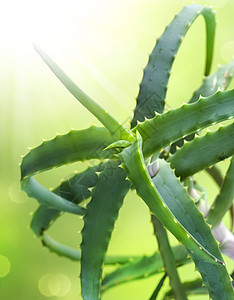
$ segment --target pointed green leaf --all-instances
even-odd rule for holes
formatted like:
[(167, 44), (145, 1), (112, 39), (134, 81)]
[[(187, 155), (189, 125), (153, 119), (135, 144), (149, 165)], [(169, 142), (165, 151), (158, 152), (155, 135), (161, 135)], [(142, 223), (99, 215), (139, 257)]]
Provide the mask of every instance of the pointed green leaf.
[[(122, 161), (122, 164), (126, 171), (129, 178), (135, 187), (139, 195), (145, 202), (152, 212), (160, 221), (186, 248), (195, 253), (202, 259), (211, 263), (218, 264), (222, 264), (221, 257), (219, 253), (218, 257), (207, 250), (205, 241), (200, 239), (200, 235), (196, 236), (192, 230), (188, 231), (187, 226), (184, 226), (184, 219), (187, 219), (189, 215), (191, 219), (195, 217), (194, 221), (199, 223), (198, 229), (199, 228), (208, 234), (212, 235), (208, 226), (192, 200), (188, 195), (166, 162), (159, 160), (159, 171), (152, 181), (148, 173), (144, 160), (142, 152), (142, 140), (139, 134), (137, 134), (138, 139), (129, 147), (123, 150), (119, 155)], [(166, 178), (163, 178), (162, 187), (155, 184), (155, 180), (161, 180), (160, 171), (161, 169), (167, 173)], [(167, 193), (162, 195), (160, 188), (164, 188), (165, 186)], [(176, 189), (176, 193), (170, 192), (170, 186), (175, 187)], [(189, 209), (181, 205), (181, 197)], [(187, 213), (181, 215), (182, 208), (187, 209)]]
[[(189, 255), (190, 255), (194, 262), (196, 266), (196, 268), (200, 273), (203, 279), (203, 281), (209, 293), (210, 298), (214, 300), (233, 300), (234, 298), (234, 292), (233, 287), (231, 281), (231, 279), (225, 266), (218, 266), (205, 262), (199, 258), (194, 254), (190, 253)], [(217, 247), (216, 246), (213, 241), (214, 240), (209, 237), (207, 237), (207, 244), (209, 245), (209, 249), (213, 249)]]
[(100, 299), (100, 283), (104, 259), (112, 232), (114, 227), (114, 223), (117, 218), (120, 207), (122, 206), (123, 200), (130, 187), (130, 183), (125, 180), (126, 174), (123, 169), (118, 168), (118, 163), (110, 160), (109, 162), (103, 171), (99, 176), (98, 181), (92, 192), (92, 198), (87, 207), (87, 212), (84, 218), (84, 226), (82, 231), (81, 256), (81, 292), (84, 300), (91, 299), (93, 300)]
[(69, 212), (75, 214), (82, 215), (85, 213), (85, 209), (78, 206), (76, 204), (69, 201), (63, 198), (48, 190), (31, 177), (27, 177), (29, 178), (24, 179), (21, 184), (21, 188), (27, 193), (29, 197), (35, 198), (40, 204), (48, 206), (49, 208), (53, 208), (59, 210)]
[(78, 101), (98, 119), (109, 131), (111, 135), (117, 139), (121, 139), (134, 140), (134, 139), (130, 132), (126, 129), (115, 119), (108, 113), (98, 104), (93, 100), (78, 87), (64, 72), (43, 50), (36, 46), (34, 46), (36, 51), (37, 51), (43, 60), (62, 83)]
[(179, 176), (183, 179), (196, 173), (208, 167), (233, 155), (234, 153), (234, 123), (224, 127), (220, 127), (219, 131), (213, 132), (208, 132), (204, 137), (198, 137), (192, 141), (187, 143), (173, 155), (168, 159), (177, 176)]
[(143, 123), (139, 123), (133, 131), (139, 131), (143, 139), (143, 152), (146, 157), (163, 148), (170, 144), (174, 141), (198, 130), (210, 126), (214, 123), (217, 123), (234, 117), (234, 90), (230, 91), (222, 92), (220, 91), (213, 95), (206, 98), (203, 98), (196, 102), (191, 104), (185, 104), (181, 107), (177, 109), (169, 111), (161, 115), (156, 115), (152, 120), (148, 120)]
[(138, 121), (144, 121), (145, 117), (151, 119), (154, 115), (155, 111), (159, 113), (163, 113), (165, 102), (168, 82), (172, 66), (176, 55), (182, 42), (182, 41), (188, 30), (199, 15), (203, 15), (206, 23), (206, 33), (207, 37), (206, 48), (206, 58), (205, 75), (208, 75), (210, 70), (213, 54), (215, 27), (216, 24), (214, 12), (210, 8), (199, 5), (193, 4), (183, 8), (181, 12), (177, 14), (171, 23), (166, 28), (162, 36), (158, 39), (155, 47), (150, 55), (148, 64), (145, 69), (143, 79), (140, 86), (140, 90), (137, 99), (137, 104), (134, 113), (134, 117), (131, 124), (131, 127), (135, 127)]
[[(219, 193), (211, 207), (208, 213), (206, 218), (208, 223), (214, 226), (218, 225), (222, 220), (226, 212), (228, 211), (232, 204), (234, 199), (234, 158), (232, 157), (229, 168), (227, 171), (225, 178)], [(233, 142), (234, 144), (234, 139)]]
[(91, 126), (90, 128), (82, 130), (71, 130), (68, 134), (62, 135), (58, 135), (52, 140), (43, 142), (40, 146), (31, 150), (23, 159), (21, 167), (21, 178), (28, 176), (59, 166), (77, 161), (82, 161), (92, 159), (103, 159), (113, 157), (113, 153), (117, 153), (115, 149), (110, 149), (103, 151), (108, 145), (114, 142), (114, 140), (105, 128)]
[[(96, 166), (91, 167), (80, 173), (76, 174), (71, 178), (63, 182), (56, 188), (52, 192), (61, 197), (73, 203), (78, 204), (92, 195), (89, 189), (95, 185), (97, 181), (98, 177), (96, 173), (102, 171), (104, 167), (105, 163), (102, 163)], [(36, 235), (39, 236), (43, 233), (43, 231), (48, 229), (52, 222), (53, 222), (61, 215), (61, 211), (57, 209), (50, 208), (45, 205), (40, 205), (33, 215), (31, 224), (31, 228)]]
[[(174, 174), (165, 161), (161, 161), (159, 172), (157, 174), (153, 179), (153, 181), (159, 192), (162, 197), (167, 200), (166, 204), (171, 206), (169, 208), (173, 211), (176, 218), (180, 220), (183, 226), (211, 253), (220, 260), (223, 260), (216, 241), (211, 233), (210, 228), (206, 222), (205, 222), (203, 217), (187, 194)], [(189, 254), (194, 261), (197, 269), (200, 273), (212, 299), (221, 299), (228, 300), (234, 299), (234, 294), (228, 271), (224, 265), (217, 265), (208, 263), (189, 250)]]

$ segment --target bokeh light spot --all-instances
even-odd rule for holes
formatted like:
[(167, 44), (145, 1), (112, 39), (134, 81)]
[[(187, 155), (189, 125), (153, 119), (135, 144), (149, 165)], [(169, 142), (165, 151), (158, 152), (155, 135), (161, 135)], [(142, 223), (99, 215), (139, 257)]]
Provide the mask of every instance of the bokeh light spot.
[(41, 277), (38, 284), (38, 287), (41, 294), (47, 297), (55, 297), (53, 296), (61, 297), (66, 296), (69, 292), (71, 288), (71, 283), (69, 279), (66, 275), (60, 273), (58, 274), (46, 274)]
[(7, 276), (10, 271), (11, 265), (11, 264), (7, 257), (6, 257), (2, 255), (0, 255), (0, 278), (3, 278)]

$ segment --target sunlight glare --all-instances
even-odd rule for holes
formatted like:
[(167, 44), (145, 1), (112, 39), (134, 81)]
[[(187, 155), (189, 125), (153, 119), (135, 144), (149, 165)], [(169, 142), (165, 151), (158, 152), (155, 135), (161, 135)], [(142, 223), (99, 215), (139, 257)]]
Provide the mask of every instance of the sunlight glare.
[(39, 1), (21, 0), (23, 1), (8, 0), (2, 5), (0, 15), (0, 27), (2, 30), (0, 44), (8, 48), (25, 46), (29, 43), (50, 43), (51, 39), (57, 34), (58, 35), (61, 30), (62, 22), (64, 15), (63, 7), (58, 5), (57, 1)]

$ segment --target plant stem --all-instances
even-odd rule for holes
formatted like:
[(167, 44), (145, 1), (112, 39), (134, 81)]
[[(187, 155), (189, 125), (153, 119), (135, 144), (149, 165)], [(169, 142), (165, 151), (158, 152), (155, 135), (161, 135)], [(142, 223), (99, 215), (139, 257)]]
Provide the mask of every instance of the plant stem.
[(162, 258), (166, 274), (169, 276), (170, 282), (171, 287), (174, 293), (175, 299), (184, 300), (182, 299), (187, 299), (185, 292), (179, 278), (179, 276), (177, 272), (175, 260), (169, 243), (166, 231), (160, 221), (153, 215), (151, 215), (151, 219), (154, 229), (154, 233), (157, 239), (159, 248)]

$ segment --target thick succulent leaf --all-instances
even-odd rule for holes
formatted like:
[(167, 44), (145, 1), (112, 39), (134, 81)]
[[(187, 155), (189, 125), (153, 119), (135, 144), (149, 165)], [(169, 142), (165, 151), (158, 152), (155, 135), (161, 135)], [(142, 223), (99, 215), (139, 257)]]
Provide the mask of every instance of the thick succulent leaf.
[[(200, 279), (196, 279), (196, 280), (188, 282), (184, 282), (183, 285), (184, 290), (185, 290), (187, 295), (195, 295), (208, 294), (208, 290), (207, 289), (203, 284), (202, 280)], [(165, 293), (163, 300), (164, 299), (165, 300), (174, 299), (174, 294), (172, 290), (172, 289)]]
[[(114, 271), (106, 275), (102, 282), (102, 290), (105, 291), (110, 288), (117, 285), (149, 277), (158, 273), (164, 272), (163, 263), (160, 253), (157, 252), (151, 256), (143, 256), (142, 258), (136, 259), (118, 268)], [(187, 252), (186, 248), (181, 245), (172, 248), (173, 253), (177, 266), (183, 265), (191, 261), (187, 258)]]
[[(77, 249), (65, 245), (57, 241), (52, 238), (46, 233), (45, 232), (42, 236), (42, 241), (43, 245), (47, 247), (51, 252), (55, 253), (60, 256), (62, 256), (77, 262), (81, 259), (81, 251)], [(111, 255), (113, 256), (106, 256), (104, 262), (105, 265), (112, 265), (127, 264), (131, 261), (139, 260), (140, 258), (141, 257), (131, 256), (115, 256)]]
[[(189, 197), (184, 195), (184, 189), (175, 176), (169, 166), (165, 161), (161, 161), (159, 171), (153, 179), (153, 181), (159, 192), (163, 198), (167, 199), (167, 196), (170, 200), (170, 207), (177, 219), (181, 220), (182, 225), (191, 233), (192, 233), (199, 242), (210, 252), (220, 260), (222, 259), (217, 243), (211, 233), (210, 228), (207, 224), (191, 199), (189, 202)], [(223, 265), (219, 265), (211, 264), (198, 257), (193, 253), (189, 251), (189, 254), (194, 261), (199, 272), (201, 273), (202, 277), (212, 299), (233, 299), (233, 291), (229, 275), (225, 266)], [(227, 295), (227, 297), (222, 298), (221, 295)]]
[(165, 102), (167, 87), (171, 69), (176, 55), (184, 37), (192, 24), (200, 14), (204, 16), (206, 24), (207, 44), (206, 42), (207, 49), (206, 58), (205, 75), (208, 75), (210, 70), (213, 54), (215, 27), (215, 17), (214, 13), (210, 8), (199, 5), (193, 4), (183, 8), (181, 12), (177, 14), (171, 23), (166, 28), (162, 36), (157, 41), (156, 45), (149, 58), (149, 61), (144, 71), (144, 75), (141, 84), (133, 119), (130, 127), (135, 127), (138, 121), (144, 121), (144, 118), (150, 118), (154, 117), (154, 112), (163, 113)]
[(208, 132), (204, 137), (198, 137), (192, 141), (187, 143), (173, 155), (169, 157), (168, 161), (171, 163), (172, 168), (174, 168), (176, 175), (181, 177), (183, 179), (196, 173), (208, 167), (233, 155), (234, 153), (234, 123), (224, 127), (220, 127), (220, 129), (215, 132)]
[[(196, 268), (200, 273), (203, 279), (203, 281), (206, 287), (207, 288), (211, 299), (216, 300), (233, 300), (234, 298), (234, 292), (230, 276), (229, 275), (225, 266), (218, 266), (205, 262), (199, 258), (194, 254), (190, 253), (190, 255), (194, 262), (196, 266)], [(209, 248), (213, 249), (214, 244), (212, 239), (209, 237), (207, 237), (207, 243), (209, 246)]]
[(100, 283), (102, 271), (102, 267), (109, 242), (114, 225), (116, 219), (124, 198), (130, 187), (130, 183), (125, 180), (126, 174), (124, 170), (118, 167), (118, 163), (113, 161), (109, 161), (104, 170), (100, 174), (97, 183), (92, 191), (92, 198), (87, 207), (87, 212), (84, 218), (84, 226), (82, 231), (81, 256), (81, 292), (84, 300), (91, 299), (93, 300), (100, 299)]
[(41, 145), (31, 150), (23, 159), (21, 166), (21, 179), (28, 176), (59, 166), (77, 161), (82, 161), (92, 159), (103, 159), (112, 157), (116, 150), (110, 149), (103, 151), (108, 145), (114, 142), (114, 140), (106, 129), (94, 126), (91, 126), (90, 128), (82, 130), (71, 130), (68, 134), (62, 135), (58, 135), (53, 139), (48, 141), (44, 141)]
[(46, 205), (40, 205), (36, 211), (34, 212), (32, 220), (30, 226), (32, 230), (38, 238), (39, 237), (40, 237), (46, 229), (48, 229), (56, 219), (60, 216), (61, 212), (60, 210), (54, 208), (50, 208)]
[(84, 214), (85, 210), (79, 207), (75, 204), (60, 196), (48, 190), (35, 181), (31, 176), (42, 171), (68, 163), (80, 160), (85, 160), (95, 158), (103, 159), (108, 157), (112, 157), (116, 150), (110, 149), (103, 151), (106, 147), (114, 141), (108, 131), (104, 128), (100, 128), (93, 126), (85, 130), (77, 131), (72, 130), (68, 134), (59, 136), (52, 140), (44, 142), (38, 147), (30, 151), (23, 159), (21, 166), (21, 185), (23, 190), (30, 196), (38, 200), (38, 202), (51, 208), (82, 215)]
[[(158, 218), (165, 228), (167, 228), (186, 248), (195, 253), (202, 259), (211, 263), (218, 264), (222, 264), (220, 253), (218, 257), (214, 256), (211, 252), (206, 249), (206, 243), (197, 239), (195, 234), (187, 229), (184, 220), (190, 217), (196, 216), (195, 221), (199, 222), (198, 228), (201, 230), (206, 230), (206, 233), (212, 235), (208, 226), (192, 200), (188, 195), (172, 171), (167, 163), (162, 160), (159, 161), (159, 171), (154, 178), (162, 178), (159, 175), (161, 169), (166, 170), (167, 176), (163, 181), (162, 189), (165, 188), (168, 192), (162, 195), (161, 191), (158, 186), (154, 184), (149, 175), (144, 160), (142, 152), (142, 140), (139, 134), (137, 132), (137, 140), (129, 147), (123, 150), (119, 155), (122, 161), (122, 165), (126, 171), (129, 178), (135, 187), (138, 194), (145, 202), (153, 214)], [(190, 208), (187, 212), (187, 214), (180, 215), (181, 207), (181, 198), (183, 198), (183, 202)], [(170, 190), (170, 185), (174, 185), (176, 189), (176, 193), (172, 193)]]
[[(232, 61), (232, 62), (220, 67), (219, 67), (217, 71), (211, 75), (205, 78), (200, 88), (195, 91), (192, 97), (189, 102), (189, 103), (193, 103), (197, 101), (197, 99), (198, 101), (200, 96), (205, 97), (207, 97), (212, 95), (216, 93), (218, 89), (225, 90), (228, 86), (233, 77), (234, 73), (234, 61)], [(184, 139), (180, 139), (172, 144), (170, 148), (170, 153), (175, 153), (176, 150), (176, 146), (181, 147), (182, 147), (184, 143)], [(196, 135), (194, 133), (184, 138), (189, 141), (193, 139)]]
[(23, 190), (27, 193), (29, 197), (35, 198), (40, 204), (45, 205), (51, 208), (71, 213), (73, 214), (84, 215), (85, 211), (85, 209), (78, 206), (76, 204), (69, 201), (63, 198), (48, 190), (37, 182), (36, 180), (31, 177), (28, 177), (22, 181), (21, 186), (22, 190)]
[[(207, 215), (207, 222), (212, 225), (215, 226), (219, 224), (222, 220), (225, 214), (231, 206), (233, 202), (234, 198), (234, 158), (232, 157), (229, 168), (224, 179), (224, 181), (219, 193), (211, 207)], [(234, 143), (234, 138), (233, 140), (233, 145)], [(234, 132), (234, 127), (233, 130)]]
[[(84, 171), (76, 174), (71, 178), (62, 182), (59, 186), (55, 188), (52, 192), (69, 201), (73, 203), (78, 204), (91, 196), (91, 191), (88, 189), (94, 187), (97, 181), (98, 177), (96, 173), (102, 171), (106, 163), (102, 163), (96, 166), (90, 167)], [(57, 209), (50, 208), (45, 205), (40, 205), (33, 215), (31, 224), (31, 228), (36, 235), (39, 236), (43, 233), (44, 230), (47, 230), (52, 223), (56, 219), (61, 215), (61, 211)]]
[(126, 129), (115, 119), (108, 113), (98, 104), (93, 100), (78, 87), (64, 72), (43, 50), (36, 46), (34, 46), (36, 51), (37, 51), (43, 60), (49, 67), (56, 76), (70, 92), (77, 100), (97, 118), (105, 127), (109, 130), (110, 134), (118, 140), (121, 139), (134, 140), (134, 139), (130, 132)]
[[(45, 205), (40, 205), (34, 214), (31, 224), (31, 228), (36, 235), (36, 236), (41, 237), (42, 244), (48, 248), (52, 252), (56, 253), (60, 256), (63, 256), (76, 261), (80, 260), (81, 255), (81, 251), (68, 246), (61, 243), (51, 238), (48, 234), (44, 233), (62, 213), (60, 210), (51, 208)], [(52, 192), (64, 198), (73, 203), (78, 204), (91, 196), (91, 191), (88, 189), (96, 185), (98, 178), (97, 172), (102, 172), (106, 164), (107, 163), (102, 163), (96, 166), (91, 167), (84, 171), (80, 173), (76, 174), (71, 178), (63, 182), (56, 188)], [(104, 263), (110, 265), (127, 263), (137, 257), (131, 256), (107, 256)]]
[(206, 98), (202, 98), (197, 102), (190, 104), (185, 104), (181, 107), (161, 115), (156, 115), (152, 120), (148, 120), (143, 123), (139, 123), (133, 131), (139, 131), (143, 139), (143, 152), (146, 157), (165, 147), (174, 141), (184, 136), (211, 125), (233, 117), (234, 115), (234, 90), (224, 92), (220, 91), (213, 95)]

